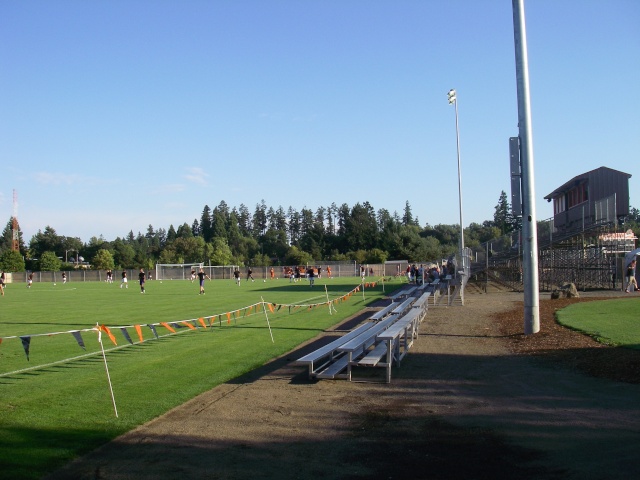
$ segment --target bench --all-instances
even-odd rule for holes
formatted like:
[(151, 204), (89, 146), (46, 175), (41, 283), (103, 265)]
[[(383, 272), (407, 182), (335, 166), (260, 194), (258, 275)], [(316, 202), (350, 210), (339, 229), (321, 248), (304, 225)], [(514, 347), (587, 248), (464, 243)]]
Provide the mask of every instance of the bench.
[(377, 339), (385, 348), (386, 358), (386, 362), (381, 362), (381, 357), (376, 364), (377, 365), (386, 367), (386, 381), (390, 384), (391, 378), (391, 370), (394, 360), (399, 366), (401, 361), (408, 352), (413, 343), (415, 337), (417, 336), (418, 324), (422, 316), (422, 309), (413, 309), (384, 331), (378, 334)]
[(428, 307), (428, 300), (431, 295), (432, 292), (428, 291), (424, 293), (413, 303), (412, 307), (415, 308), (420, 308), (427, 309)]
[(403, 297), (409, 296), (416, 290), (417, 286), (413, 286), (408, 288), (403, 287), (401, 288), (392, 295), (388, 297), (393, 301), (395, 301)]
[(310, 378), (314, 377), (322, 369), (336, 360), (336, 354), (337, 348), (372, 327), (375, 324), (371, 322), (366, 322), (339, 338), (298, 359), (294, 364), (301, 365), (308, 365)]
[[(344, 377), (351, 381), (351, 367), (364, 355), (371, 346), (376, 344), (378, 335), (387, 329), (397, 321), (399, 315), (391, 314), (388, 317), (371, 327), (337, 348), (337, 352), (345, 352), (348, 359), (344, 366), (348, 369)], [(325, 372), (318, 374), (318, 378), (334, 378), (341, 372), (332, 372), (333, 376), (329, 377)]]
[(387, 343), (381, 342), (376, 345), (374, 349), (370, 351), (361, 359), (357, 363), (358, 366), (363, 366), (374, 367), (378, 365), (382, 358), (386, 356), (387, 350)]
[(404, 292), (404, 288), (400, 288), (393, 294), (389, 296), (389, 297), (393, 303), (394, 302), (404, 295), (403, 290)]
[(395, 308), (391, 312), (398, 315), (402, 315), (410, 306), (415, 300), (415, 298), (411, 297), (409, 297), (404, 301), (400, 304), (396, 304)]
[(382, 319), (388, 315), (397, 305), (398, 304), (392, 303), (380, 310), (373, 314), (370, 318), (370, 320), (374, 321), (378, 321)]

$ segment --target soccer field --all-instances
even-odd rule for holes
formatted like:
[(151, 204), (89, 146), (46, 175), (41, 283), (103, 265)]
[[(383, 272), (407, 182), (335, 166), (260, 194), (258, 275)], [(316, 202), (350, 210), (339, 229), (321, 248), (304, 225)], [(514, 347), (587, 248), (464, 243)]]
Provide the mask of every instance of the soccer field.
[[(317, 281), (312, 289), (306, 280), (294, 284), (286, 280), (243, 282), (239, 288), (232, 280), (205, 281), (205, 295), (199, 295), (198, 281), (148, 281), (143, 295), (137, 283), (131, 282), (126, 290), (118, 283), (36, 283), (29, 289), (23, 284), (10, 284), (0, 302), (0, 463), (11, 478), (39, 478), (51, 469), (167, 411), (204, 391), (247, 372), (288, 351), (363, 308), (402, 284), (397, 280), (358, 288), (359, 277)], [(117, 347), (104, 332), (102, 336), (113, 393), (112, 397), (97, 332), (91, 329), (97, 324), (107, 326), (117, 342)], [(72, 331), (78, 331), (86, 349), (82, 349)], [(29, 361), (22, 338), (28, 338)], [(156, 324), (157, 339), (148, 324)], [(140, 327), (144, 341), (140, 342), (136, 327)], [(133, 344), (126, 339), (123, 328)], [(172, 333), (163, 323), (177, 332)]]

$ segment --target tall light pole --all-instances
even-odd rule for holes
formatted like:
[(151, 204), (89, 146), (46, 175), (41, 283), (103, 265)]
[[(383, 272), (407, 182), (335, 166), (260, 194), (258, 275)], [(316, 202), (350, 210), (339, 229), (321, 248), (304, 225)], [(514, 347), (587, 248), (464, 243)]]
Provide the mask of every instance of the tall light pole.
[(464, 269), (464, 262), (463, 258), (464, 246), (463, 219), (462, 196), (461, 173), (460, 151), (459, 130), (458, 116), (457, 97), (455, 89), (451, 89), (447, 94), (449, 103), (455, 106), (456, 141), (457, 145), (458, 180), (459, 194), (459, 204), (460, 226), (460, 257), (463, 269)]
[(539, 307), (538, 245), (537, 238), (537, 224), (535, 204), (534, 168), (532, 138), (528, 60), (524, 11), (524, 0), (512, 0), (513, 13), (518, 109), (519, 138), (520, 144), (523, 211), (522, 225), (524, 304), (524, 334), (535, 334), (540, 330)]

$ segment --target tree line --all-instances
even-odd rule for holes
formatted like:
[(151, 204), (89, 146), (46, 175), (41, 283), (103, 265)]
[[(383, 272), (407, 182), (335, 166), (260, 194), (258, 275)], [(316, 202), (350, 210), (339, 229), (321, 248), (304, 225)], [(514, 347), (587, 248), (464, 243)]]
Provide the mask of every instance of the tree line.
[[(109, 240), (95, 236), (85, 243), (79, 238), (60, 235), (50, 225), (38, 231), (26, 246), (20, 233), (18, 253), (11, 250), (13, 217), (9, 219), (0, 239), (0, 269), (16, 272), (28, 270), (55, 271), (82, 267), (95, 269), (140, 268), (152, 269), (156, 263), (176, 264), (185, 263), (202, 263), (214, 265), (249, 265), (256, 266), (313, 264), (325, 261), (348, 261), (360, 263), (382, 263), (388, 260), (406, 260), (413, 262), (446, 258), (458, 250), (460, 226), (455, 224), (420, 225), (407, 200), (402, 215), (382, 208), (377, 210), (368, 202), (318, 207), (315, 211), (305, 207), (300, 210), (268, 207), (263, 199), (252, 212), (243, 204), (231, 208), (223, 201), (213, 208), (205, 205), (199, 218), (175, 227), (157, 229), (149, 224), (146, 233), (130, 231), (125, 237)], [(513, 217), (506, 193), (502, 190), (492, 219), (464, 227), (465, 246), (476, 246), (519, 228), (518, 219)], [(632, 209), (636, 222), (639, 211)]]

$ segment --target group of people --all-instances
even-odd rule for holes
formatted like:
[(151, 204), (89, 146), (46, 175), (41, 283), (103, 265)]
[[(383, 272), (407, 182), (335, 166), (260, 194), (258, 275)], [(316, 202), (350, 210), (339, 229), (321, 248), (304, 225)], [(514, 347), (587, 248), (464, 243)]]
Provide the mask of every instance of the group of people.
[(406, 273), (409, 283), (413, 283), (419, 285), (423, 283), (431, 283), (436, 280), (445, 277), (449, 275), (454, 276), (455, 274), (455, 268), (452, 262), (449, 262), (445, 265), (440, 266), (438, 265), (434, 265), (428, 268), (421, 264), (419, 267), (414, 264), (407, 266)]
[[(287, 266), (283, 268), (283, 276), (290, 279), (290, 283), (294, 283), (303, 278), (308, 278), (311, 282), (313, 278), (313, 280), (322, 278), (322, 273), (323, 269), (321, 266), (315, 267), (302, 267), (298, 266), (292, 267)], [(328, 278), (332, 278), (331, 266), (326, 269)]]
[[(234, 280), (239, 287), (241, 284), (241, 274), (239, 268), (235, 268), (233, 273), (234, 279)], [(255, 282), (255, 280), (253, 276), (253, 271), (251, 267), (248, 267), (246, 275), (246, 279), (247, 281), (252, 280), (250, 281)]]

